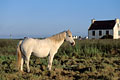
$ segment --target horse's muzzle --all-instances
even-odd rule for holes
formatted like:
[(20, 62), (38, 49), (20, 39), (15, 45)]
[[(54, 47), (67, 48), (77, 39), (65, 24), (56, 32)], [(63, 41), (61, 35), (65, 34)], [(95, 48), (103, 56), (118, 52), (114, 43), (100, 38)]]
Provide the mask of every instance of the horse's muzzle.
[(71, 45), (74, 46), (75, 44), (75, 42), (72, 42)]

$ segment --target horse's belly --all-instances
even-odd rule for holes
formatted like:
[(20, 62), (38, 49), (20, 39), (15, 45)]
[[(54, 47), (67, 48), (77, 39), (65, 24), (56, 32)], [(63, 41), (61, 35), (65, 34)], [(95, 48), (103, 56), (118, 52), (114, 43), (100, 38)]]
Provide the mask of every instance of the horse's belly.
[(38, 57), (44, 57), (48, 56), (50, 50), (48, 49), (41, 49), (34, 51), (33, 54)]

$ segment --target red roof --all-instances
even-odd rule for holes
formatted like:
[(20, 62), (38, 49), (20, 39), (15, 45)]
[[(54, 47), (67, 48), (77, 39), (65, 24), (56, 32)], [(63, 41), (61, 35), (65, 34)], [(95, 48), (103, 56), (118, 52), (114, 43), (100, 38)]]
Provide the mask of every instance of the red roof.
[(108, 20), (104, 21), (96, 21), (93, 23), (91, 25), (89, 29), (90, 30), (100, 30), (109, 29), (113, 29), (113, 27), (114, 27), (116, 22), (114, 21), (116, 20)]

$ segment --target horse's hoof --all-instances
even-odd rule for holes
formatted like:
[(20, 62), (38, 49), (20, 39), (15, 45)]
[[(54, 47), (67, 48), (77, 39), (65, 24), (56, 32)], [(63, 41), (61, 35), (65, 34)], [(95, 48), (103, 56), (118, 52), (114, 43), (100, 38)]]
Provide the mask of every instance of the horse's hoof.
[(47, 70), (51, 71), (50, 67), (49, 69), (48, 67)]
[(23, 73), (24, 71), (23, 70), (19, 70), (19, 72)]
[(30, 70), (27, 70), (28, 73), (30, 73)]
[(22, 70), (19, 70), (19, 73), (25, 74), (26, 73)]

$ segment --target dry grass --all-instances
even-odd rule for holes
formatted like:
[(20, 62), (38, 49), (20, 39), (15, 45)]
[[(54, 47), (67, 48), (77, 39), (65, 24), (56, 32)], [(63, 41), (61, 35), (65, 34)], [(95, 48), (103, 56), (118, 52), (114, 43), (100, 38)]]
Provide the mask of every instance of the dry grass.
[[(30, 62), (30, 66), (31, 72), (29, 73), (22, 73), (17, 70), (16, 65), (16, 54), (15, 56), (16, 51), (16, 47), (19, 40), (0, 40), (0, 50), (1, 48), (0, 55), (0, 80), (69, 80), (67, 79), (72, 80), (118, 80), (120, 79), (119, 74), (120, 76), (120, 41), (118, 40), (88, 40), (76, 41), (76, 46), (74, 47), (70, 46), (68, 43), (64, 43), (61, 47), (58, 52), (55, 56), (53, 63), (52, 71), (48, 71), (47, 68), (47, 58), (38, 58), (34, 56), (31, 57)], [(24, 71), (26, 71), (26, 64), (24, 67)]]

